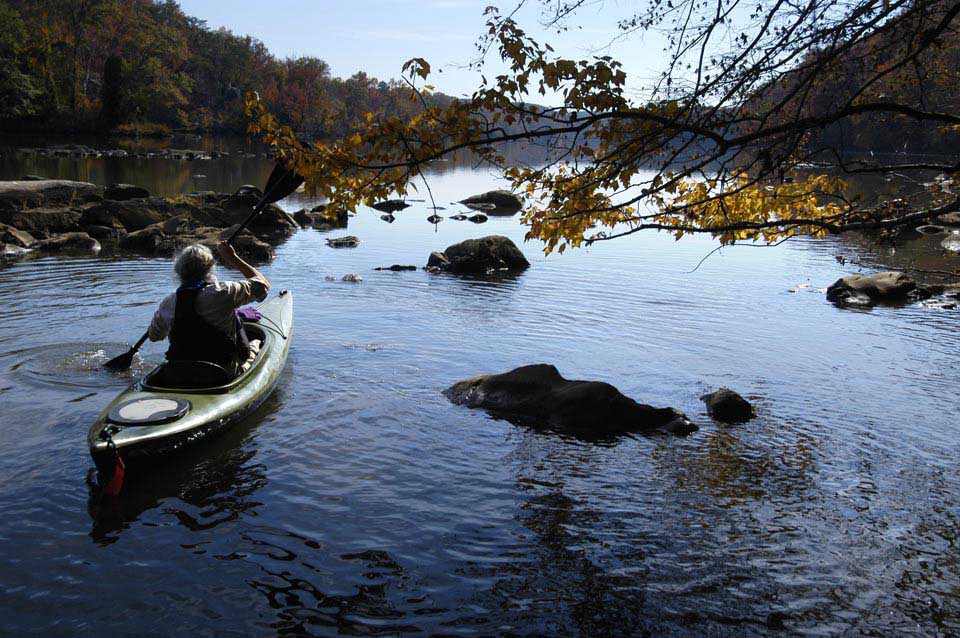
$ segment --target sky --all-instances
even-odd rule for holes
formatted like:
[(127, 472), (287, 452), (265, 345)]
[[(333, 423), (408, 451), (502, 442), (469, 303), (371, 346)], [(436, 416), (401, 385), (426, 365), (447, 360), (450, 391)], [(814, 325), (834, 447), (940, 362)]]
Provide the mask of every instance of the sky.
[[(434, 69), (430, 80), (437, 90), (454, 96), (469, 95), (478, 83), (478, 73), (465, 67), (477, 57), (475, 43), (484, 30), (486, 5), (497, 5), (505, 15), (516, 6), (515, 2), (500, 2), (493, 0), (355, 0), (351, 2), (322, 0), (272, 0), (268, 2), (245, 0), (180, 0), (179, 4), (187, 14), (205, 20), (210, 28), (226, 27), (237, 34), (251, 35), (262, 41), (278, 57), (314, 56), (326, 60), (335, 76), (347, 77), (361, 70), (379, 79), (400, 78), (403, 62), (414, 57), (424, 57)], [(607, 0), (595, 2), (581, 10), (574, 27), (561, 35), (539, 27), (545, 4), (529, 1), (516, 16), (518, 23), (541, 43), (548, 42), (562, 55), (578, 59), (594, 55), (610, 55), (622, 61), (630, 79), (628, 87), (636, 89), (656, 75), (656, 61), (662, 58), (662, 44), (654, 36), (636, 37), (607, 46), (616, 35), (616, 20), (628, 15), (639, 4), (630, 0)], [(485, 71), (489, 76), (503, 70), (492, 62)], [(558, 102), (556, 96), (548, 96), (539, 102), (545, 104)]]

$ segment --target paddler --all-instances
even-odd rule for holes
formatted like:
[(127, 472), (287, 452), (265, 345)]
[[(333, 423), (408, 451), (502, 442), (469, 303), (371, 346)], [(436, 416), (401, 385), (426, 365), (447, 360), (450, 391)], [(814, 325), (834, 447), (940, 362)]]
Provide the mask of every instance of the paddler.
[(214, 273), (214, 256), (210, 249), (200, 243), (187, 246), (175, 258), (174, 269), (180, 281), (180, 287), (164, 299), (153, 317), (148, 333), (150, 341), (159, 341), (169, 337), (170, 345), (165, 357), (170, 361), (206, 361), (220, 365), (232, 376), (236, 376), (251, 352), (242, 325), (236, 315), (236, 309), (246, 304), (266, 299), (270, 282), (256, 269), (240, 258), (229, 243), (222, 241), (216, 248), (225, 266), (239, 271), (245, 279), (237, 281), (219, 281)]

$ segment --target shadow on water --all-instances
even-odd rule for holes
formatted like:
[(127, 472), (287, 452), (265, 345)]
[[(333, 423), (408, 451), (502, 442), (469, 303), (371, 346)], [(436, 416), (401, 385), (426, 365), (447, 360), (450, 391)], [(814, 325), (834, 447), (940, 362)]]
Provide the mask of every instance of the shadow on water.
[(95, 543), (106, 545), (117, 541), (121, 532), (127, 529), (144, 513), (162, 506), (170, 499), (178, 499), (202, 511), (202, 520), (187, 512), (173, 508), (168, 509), (184, 527), (193, 532), (211, 529), (238, 518), (245, 512), (262, 505), (251, 497), (267, 484), (266, 467), (255, 461), (256, 449), (250, 447), (256, 438), (256, 425), (267, 419), (279, 409), (282, 401), (275, 392), (262, 406), (236, 426), (205, 441), (187, 448), (178, 455), (128, 473), (120, 497), (113, 499), (102, 496), (95, 469), (89, 469), (87, 475), (88, 494), (87, 509), (92, 522), (90, 536)]

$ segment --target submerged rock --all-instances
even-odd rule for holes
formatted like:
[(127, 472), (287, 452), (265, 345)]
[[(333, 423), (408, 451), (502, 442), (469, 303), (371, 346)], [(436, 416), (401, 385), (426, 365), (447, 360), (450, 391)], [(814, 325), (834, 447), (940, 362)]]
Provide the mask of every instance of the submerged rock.
[(739, 394), (727, 388), (721, 388), (713, 393), (706, 394), (700, 397), (706, 404), (707, 412), (710, 417), (718, 421), (729, 423), (745, 423), (755, 416), (751, 404)]
[(347, 282), (359, 283), (363, 281), (363, 279), (360, 275), (354, 274), (347, 274), (342, 277), (342, 281)]
[(392, 223), (395, 221), (395, 217), (391, 214), (385, 214), (380, 216), (380, 219), (388, 223)]
[(360, 242), (358, 238), (354, 236), (344, 236), (342, 237), (326, 239), (327, 246), (334, 248), (350, 248), (357, 247)]
[(427, 218), (427, 221), (431, 223), (436, 224), (440, 222), (444, 219), (442, 216), (436, 215), (432, 215)]
[(488, 216), (478, 213), (471, 216), (467, 219), (472, 222), (476, 224), (484, 223), (488, 221)]
[(520, 272), (529, 267), (529, 263), (522, 253), (508, 237), (494, 235), (476, 239), (470, 239), (448, 247), (443, 253), (432, 253), (427, 264), (427, 269), (446, 271), (456, 274), (491, 274), (497, 272)]
[(488, 409), (497, 416), (518, 417), (526, 424), (545, 427), (582, 436), (602, 437), (632, 432), (668, 432), (676, 434), (688, 434), (697, 430), (697, 426), (690, 422), (684, 414), (672, 408), (657, 408), (639, 403), (625, 396), (610, 384), (594, 381), (573, 381), (563, 378), (554, 366), (545, 364), (522, 366), (504, 374), (479, 376), (456, 383), (442, 392), (454, 404)]
[(827, 289), (827, 300), (842, 305), (868, 305), (878, 303), (900, 303), (909, 301), (913, 292), (917, 289), (917, 284), (911, 277), (903, 273), (886, 271), (870, 275), (849, 275), (838, 280)]
[(386, 267), (380, 267), (374, 268), (374, 270), (381, 271), (413, 271), (417, 270), (417, 267), (412, 265), (401, 265), (396, 264)]

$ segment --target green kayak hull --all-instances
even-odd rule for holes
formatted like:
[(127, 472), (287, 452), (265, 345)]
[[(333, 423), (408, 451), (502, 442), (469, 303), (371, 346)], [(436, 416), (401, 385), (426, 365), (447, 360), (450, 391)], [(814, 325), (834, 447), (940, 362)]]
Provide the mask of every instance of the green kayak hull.
[[(154, 369), (115, 398), (88, 431), (88, 445), (92, 458), (103, 476), (109, 477), (113, 471), (116, 457), (102, 433), (107, 429), (128, 470), (151, 461), (163, 460), (200, 441), (237, 423), (263, 403), (276, 387), (287, 358), (292, 337), (293, 319), (293, 301), (291, 292), (284, 291), (258, 307), (263, 319), (256, 323), (245, 324), (249, 335), (264, 339), (259, 354), (249, 369), (236, 379), (225, 385), (200, 390), (157, 388), (150, 384), (151, 375), (160, 368)], [(147, 424), (121, 424), (111, 420), (111, 413), (122, 404), (145, 399), (172, 399), (182, 405), (189, 404), (186, 413), (172, 421)]]

